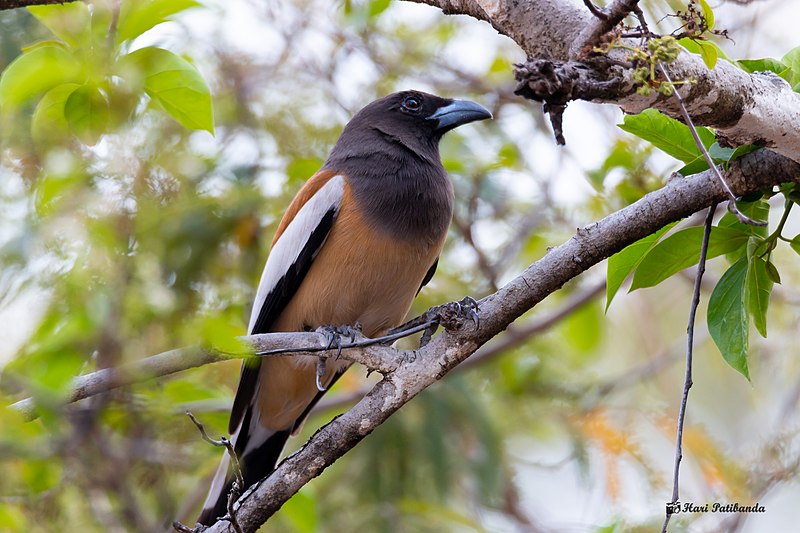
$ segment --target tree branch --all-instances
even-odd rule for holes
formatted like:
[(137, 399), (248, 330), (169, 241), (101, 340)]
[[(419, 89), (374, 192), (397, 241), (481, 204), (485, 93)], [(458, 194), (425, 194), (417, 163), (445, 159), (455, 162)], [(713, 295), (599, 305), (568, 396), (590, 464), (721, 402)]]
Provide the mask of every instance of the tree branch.
[(0, 11), (39, 5), (49, 5), (70, 3), (78, 0), (0, 0)]
[[(714, 127), (722, 144), (733, 146), (755, 144), (769, 148), (796, 161), (800, 159), (800, 96), (781, 78), (770, 72), (749, 74), (725, 60), (718, 61), (714, 69), (709, 71), (699, 56), (682, 51), (677, 59), (666, 67), (673, 80), (692, 80), (678, 88), (694, 124)], [(596, 24), (597, 19), (584, 6), (561, 0), (538, 0), (534, 2), (519, 2), (512, 0), (408, 0), (437, 7), (447, 14), (467, 14), (490, 23), (501, 33), (510, 37), (525, 51), (529, 59), (552, 61), (556, 67), (575, 59), (571, 51), (574, 42), (582, 42), (582, 33)], [(591, 101), (614, 103), (628, 113), (637, 113), (648, 108), (655, 108), (674, 118), (681, 119), (680, 108), (672, 97), (655, 92), (647, 97), (636, 93), (632, 77), (633, 69), (619, 67), (626, 60), (625, 51), (615, 50), (610, 53), (606, 69), (615, 69), (593, 74), (595, 79), (616, 80), (619, 90), (616, 94), (594, 97)], [(584, 69), (597, 68), (597, 63), (588, 66), (576, 61)], [(634, 47), (639, 42), (624, 41)]]
[[(513, 321), (568, 281), (612, 254), (663, 226), (726, 198), (726, 194), (711, 170), (683, 179), (674, 179), (661, 189), (650, 193), (635, 203), (595, 223), (580, 229), (571, 240), (553, 249), (501, 289), (479, 302), (480, 326), (447, 330), (408, 358), (407, 362), (385, 376), (357, 405), (322, 428), (297, 452), (283, 461), (273, 473), (241, 497), (238, 503), (237, 517), (244, 532), (253, 532), (271, 516), (298, 490), (353, 447), (417, 394), (441, 378), (476, 351), (482, 345), (503, 330)], [(735, 193), (740, 195), (769, 188), (781, 182), (795, 180), (800, 174), (800, 164), (765, 150), (758, 150), (732, 163), (725, 177)], [(208, 529), (208, 533), (230, 531), (230, 523), (219, 522)]]
[(570, 53), (571, 57), (581, 58), (591, 51), (591, 48), (596, 45), (605, 34), (613, 30), (617, 25), (637, 8), (638, 0), (614, 0), (607, 8), (600, 10), (589, 0), (583, 2), (595, 18), (585, 27), (580, 36), (571, 46)]
[[(329, 339), (324, 333), (312, 332), (272, 333), (255, 335), (237, 338), (243, 343), (243, 348), (249, 346), (252, 350), (244, 349), (236, 353), (224, 352), (211, 347), (193, 346), (172, 350), (148, 357), (138, 361), (111, 368), (106, 368), (74, 379), (71, 393), (66, 402), (71, 403), (121, 387), (220, 361), (252, 357), (256, 354), (261, 357), (272, 356), (302, 355), (322, 357), (339, 356), (344, 359), (362, 364), (371, 370), (387, 374), (409, 357), (408, 353), (376, 344), (407, 336), (423, 328), (419, 327), (377, 339), (369, 339), (359, 334), (353, 342), (341, 344), (342, 352), (338, 354), (338, 348), (329, 348)], [(36, 418), (34, 398), (27, 398), (14, 403), (11, 407), (19, 411), (29, 420)]]

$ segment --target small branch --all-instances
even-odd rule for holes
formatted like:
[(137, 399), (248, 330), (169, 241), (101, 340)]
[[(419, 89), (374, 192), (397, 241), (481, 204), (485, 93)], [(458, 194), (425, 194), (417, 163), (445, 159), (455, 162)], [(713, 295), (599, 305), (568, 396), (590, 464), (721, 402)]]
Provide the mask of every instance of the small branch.
[(592, 0), (584, 0), (584, 3), (589, 10), (593, 15), (599, 19), (604, 21), (608, 19), (608, 15), (601, 9), (595, 6)]
[(233, 443), (227, 438), (223, 436), (218, 440), (211, 438), (207, 433), (204, 427), (190, 411), (186, 411), (186, 414), (198, 429), (203, 439), (213, 445), (219, 447), (225, 447), (231, 459), (231, 464), (236, 480), (240, 487), (244, 487), (244, 483), (239, 461), (234, 449)]
[[(362, 348), (381, 344), (387, 345), (397, 340), (427, 329), (432, 326), (438, 323), (432, 320), (397, 331), (393, 331), (386, 335), (374, 338), (368, 338), (361, 335), (360, 339), (347, 343), (341, 343), (337, 348), (345, 349)], [(320, 346), (288, 348), (280, 348), (256, 351), (254, 355), (259, 357), (263, 356), (284, 355), (299, 353), (313, 353), (330, 351), (331, 347), (326, 344), (325, 346)], [(365, 363), (366, 359), (359, 361), (353, 361), (369, 366), (371, 365)], [(373, 370), (385, 371), (376, 366)], [(385, 372), (388, 372), (394, 369), (386, 367)], [(376, 361), (375, 365), (382, 365), (382, 362)], [(341, 355), (337, 353), (337, 358)]]
[[(194, 416), (190, 411), (186, 411), (186, 414), (199, 430), (203, 439), (213, 445), (220, 447), (225, 447), (230, 458), (231, 462), (231, 467), (234, 473), (235, 479), (230, 490), (227, 503), (228, 518), (236, 533), (242, 533), (242, 529), (237, 520), (234, 509), (234, 504), (241, 494), (241, 492), (245, 486), (239, 460), (235, 451), (233, 443), (227, 438), (223, 436), (218, 440), (212, 439), (206, 432), (204, 427)], [(172, 526), (181, 531), (174, 522)]]
[[(673, 487), (671, 503), (677, 503), (679, 499), (679, 479), (680, 465), (682, 458), (682, 438), (689, 391), (693, 384), (692, 375), (694, 336), (694, 331), (697, 309), (699, 304), (702, 279), (705, 269), (709, 240), (717, 204), (713, 204), (709, 209), (705, 221), (699, 261), (695, 279), (687, 329), (687, 344), (684, 385), (677, 423), (675, 456), (673, 472)], [(672, 514), (668, 512), (665, 516), (665, 520), (662, 529), (662, 533), (666, 533)]]
[(528, 99), (544, 103), (544, 112), (549, 115), (557, 142), (560, 146), (565, 144), (562, 128), (562, 118), (567, 105), (571, 100), (607, 100), (615, 98), (624, 90), (622, 84), (622, 77), (616, 74), (614, 62), (605, 57), (598, 57), (579, 62), (561, 62), (544, 59), (532, 59), (523, 64), (517, 64), (514, 72), (517, 83), (514, 93)]
[(0, 0), (0, 11), (26, 7), (40, 5), (50, 5), (70, 3), (78, 0)]
[(593, 20), (582, 30), (578, 38), (570, 48), (570, 56), (579, 59), (586, 57), (591, 51), (593, 47), (600, 43), (604, 35), (612, 31), (620, 22), (637, 9), (638, 0), (615, 0), (606, 8), (601, 10), (595, 6), (591, 0), (584, 0), (584, 3), (594, 16)]

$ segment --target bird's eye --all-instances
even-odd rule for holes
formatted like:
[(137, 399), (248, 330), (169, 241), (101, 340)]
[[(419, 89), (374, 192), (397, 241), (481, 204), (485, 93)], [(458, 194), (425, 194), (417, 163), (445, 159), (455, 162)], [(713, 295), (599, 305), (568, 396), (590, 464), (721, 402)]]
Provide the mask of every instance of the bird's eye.
[(404, 109), (408, 111), (415, 112), (420, 110), (422, 106), (421, 99), (415, 96), (407, 96), (403, 101), (402, 105)]

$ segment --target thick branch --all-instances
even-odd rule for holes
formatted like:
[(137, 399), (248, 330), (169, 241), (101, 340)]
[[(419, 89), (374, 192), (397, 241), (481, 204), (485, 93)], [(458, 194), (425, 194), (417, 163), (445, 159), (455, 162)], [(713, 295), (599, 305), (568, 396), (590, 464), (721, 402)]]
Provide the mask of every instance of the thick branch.
[[(708, 171), (686, 178), (672, 180), (663, 188), (647, 195), (636, 203), (578, 231), (570, 241), (549, 251), (547, 255), (501, 289), (480, 302), (480, 327), (445, 331), (393, 372), (387, 374), (357, 405), (322, 428), (299, 451), (282, 462), (274, 473), (241, 498), (237, 517), (244, 532), (253, 532), (283, 505), (298, 490), (359, 442), (408, 401), (474, 353), (480, 346), (503, 330), (513, 321), (568, 281), (612, 254), (663, 226), (726, 198), (725, 193), (712, 173)], [(800, 164), (765, 150), (760, 150), (735, 161), (725, 177), (737, 195), (769, 188), (781, 182), (795, 180), (800, 174)], [(218, 522), (207, 531), (212, 532), (230, 531), (230, 523)]]
[[(771, 73), (747, 73), (725, 60), (719, 60), (713, 70), (708, 69), (699, 56), (682, 51), (677, 60), (667, 67), (672, 80), (692, 80), (679, 89), (694, 124), (714, 127), (720, 137), (730, 145), (755, 144), (769, 148), (789, 158), (800, 161), (800, 97), (784, 80)], [(521, 46), (530, 59), (552, 60), (561, 63), (577, 59), (570, 49), (575, 42), (582, 42), (582, 33), (596, 27), (597, 19), (582, 4), (561, 0), (541, 0), (522, 2), (511, 0), (409, 0), (438, 7), (448, 14), (467, 14), (490, 23), (500, 32), (510, 37)], [(637, 113), (647, 108), (655, 108), (675, 118), (681, 119), (679, 108), (673, 98), (655, 93), (650, 96), (637, 95), (631, 77), (631, 68), (614, 73), (620, 80), (621, 92), (613, 97), (597, 97), (592, 101), (614, 103), (629, 113)], [(625, 52), (617, 50), (612, 55), (612, 60), (625, 60)], [(595, 78), (608, 79), (607, 73), (598, 73)]]

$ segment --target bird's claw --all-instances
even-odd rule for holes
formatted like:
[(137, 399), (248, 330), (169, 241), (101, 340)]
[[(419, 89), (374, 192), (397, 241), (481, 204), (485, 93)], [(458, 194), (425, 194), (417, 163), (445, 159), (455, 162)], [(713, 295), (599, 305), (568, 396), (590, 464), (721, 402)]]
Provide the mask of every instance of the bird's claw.
[(455, 302), (451, 302), (432, 308), (427, 314), (427, 318), (434, 323), (429, 327), (425, 329), (420, 340), (420, 346), (425, 346), (431, 339), (439, 325), (447, 329), (452, 330), (460, 328), (466, 320), (472, 321), (475, 330), (479, 329), (480, 322), (479, 316), (477, 311), (479, 306), (476, 300), (470, 296), (466, 296), (462, 300)]
[(317, 360), (316, 369), (316, 373), (315, 380), (318, 391), (324, 392), (328, 389), (322, 384), (322, 380), (326, 372), (326, 359), (320, 356)]
[(478, 329), (480, 325), (480, 319), (477, 311), (479, 306), (477, 301), (469, 296), (465, 296), (462, 300), (445, 304), (437, 308), (437, 316), (439, 324), (448, 329), (458, 329), (466, 320), (470, 320), (474, 324), (474, 329)]
[[(361, 328), (360, 324), (356, 323), (355, 326), (346, 325), (344, 326), (321, 326), (317, 331), (325, 336), (327, 340), (326, 351), (336, 347), (336, 358), (340, 357), (342, 350), (342, 337), (347, 338), (352, 343), (354, 343)], [(316, 370), (316, 386), (320, 392), (326, 391), (326, 387), (322, 384), (322, 380), (326, 372), (326, 357), (319, 357), (317, 361)]]

